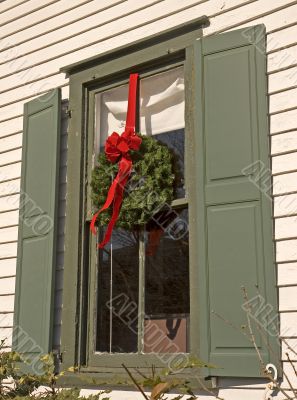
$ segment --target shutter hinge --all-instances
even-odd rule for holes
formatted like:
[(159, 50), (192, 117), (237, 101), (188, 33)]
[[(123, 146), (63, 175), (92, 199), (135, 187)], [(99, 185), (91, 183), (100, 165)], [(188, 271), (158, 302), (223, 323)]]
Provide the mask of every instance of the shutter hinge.
[(63, 362), (63, 355), (61, 351), (59, 350), (53, 350), (53, 353), (55, 360), (57, 363), (58, 364)]
[(218, 388), (218, 377), (211, 377), (211, 382), (213, 390), (214, 389)]
[(73, 117), (72, 116), (72, 110), (67, 107), (65, 111), (65, 113), (68, 117), (69, 118)]

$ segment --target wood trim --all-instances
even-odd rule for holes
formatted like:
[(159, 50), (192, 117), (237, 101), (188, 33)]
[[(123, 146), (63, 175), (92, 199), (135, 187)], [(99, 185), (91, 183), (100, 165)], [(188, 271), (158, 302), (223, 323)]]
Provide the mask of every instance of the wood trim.
[[(68, 140), (67, 196), (66, 209), (64, 286), (62, 321), (62, 338), (61, 348), (63, 360), (61, 368), (65, 370), (73, 365), (93, 364), (94, 358), (98, 357), (83, 349), (82, 322), (80, 315), (83, 309), (81, 291), (84, 284), (82, 278), (82, 272), (86, 265), (85, 250), (87, 246), (82, 243), (82, 239), (86, 233), (85, 223), (87, 210), (90, 210), (90, 204), (85, 201), (87, 188), (90, 177), (86, 168), (86, 164), (91, 162), (91, 151), (93, 144), (93, 127), (94, 119), (88, 111), (94, 109), (94, 93), (100, 87), (127, 79), (127, 71), (131, 72), (136, 69), (144, 74), (174, 65), (184, 58), (186, 49), (202, 36), (202, 31), (196, 27), (206, 22), (206, 18), (200, 18), (188, 25), (183, 25), (159, 35), (155, 35), (150, 38), (113, 52), (109, 52), (99, 58), (92, 59), (74, 66), (66, 67), (63, 71), (71, 71), (70, 78), (70, 98), (69, 107), (72, 117), (70, 118)], [(140, 354), (130, 355), (107, 355), (101, 354), (100, 371), (103, 367), (108, 365), (113, 368), (120, 365), (125, 359), (132, 366), (147, 366), (149, 360), (155, 364), (158, 360), (157, 356)], [(96, 297), (95, 286), (96, 278), (94, 270), (89, 270), (90, 275), (88, 279), (90, 290), (88, 302), (91, 311)], [(92, 347), (93, 335), (93, 317), (90, 313), (86, 324), (88, 332), (86, 339), (88, 348)], [(192, 157), (191, 150), (191, 139), (186, 140), (186, 153)], [(189, 188), (194, 178), (189, 173)], [(192, 169), (191, 162), (186, 168), (186, 173)], [(183, 206), (184, 202), (177, 201), (176, 206)], [(95, 238), (91, 237), (88, 246), (95, 247), (90, 245)], [(85, 70), (77, 71), (83, 67), (90, 67)], [(185, 119), (192, 118), (190, 112)], [(90, 257), (97, 257), (92, 251)], [(188, 104), (194, 99), (188, 98)], [(136, 67), (135, 60), (140, 64)], [(187, 123), (186, 130), (191, 126)], [(190, 260), (195, 258), (192, 253)], [(188, 87), (192, 84), (188, 80)], [(165, 365), (159, 362), (160, 367)], [(192, 329), (192, 334), (197, 330)]]
[(83, 87), (73, 79), (70, 79), (70, 94), (69, 109), (73, 110), (69, 123), (68, 146), (67, 175), (67, 190), (66, 209), (65, 232), (65, 253), (64, 276), (63, 301), (61, 341), (61, 351), (63, 355), (62, 369), (66, 369), (77, 364), (78, 326), (78, 319), (79, 301), (78, 297), (80, 285), (81, 253), (81, 245), (80, 234), (82, 226), (82, 208), (81, 199), (84, 186), (83, 181), (83, 173), (82, 169), (84, 157), (84, 147), (82, 131), (82, 125), (84, 109), (83, 104)]
[(137, 50), (141, 48), (147, 48), (158, 42), (162, 42), (170, 38), (177, 37), (186, 33), (196, 31), (209, 24), (208, 16), (203, 16), (194, 19), (186, 24), (182, 24), (178, 25), (173, 28), (164, 31), (159, 34), (155, 34), (145, 38), (137, 41), (132, 44), (121, 46), (115, 50), (108, 51), (97, 56), (89, 58), (81, 62), (74, 63), (61, 68), (60, 71), (66, 73), (70, 75), (77, 72), (81, 71), (94, 65), (97, 65), (105, 62), (111, 59), (121, 58), (123, 55), (133, 53)]

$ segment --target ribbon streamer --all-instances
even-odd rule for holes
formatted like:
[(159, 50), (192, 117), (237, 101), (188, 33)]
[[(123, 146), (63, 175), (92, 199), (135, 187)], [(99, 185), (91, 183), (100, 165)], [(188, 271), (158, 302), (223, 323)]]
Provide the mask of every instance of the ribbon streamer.
[(129, 85), (128, 105), (125, 128), (124, 132), (120, 136), (117, 132), (113, 132), (107, 139), (105, 143), (105, 152), (106, 156), (111, 163), (118, 162), (119, 167), (117, 175), (110, 187), (108, 193), (105, 203), (102, 207), (93, 217), (91, 222), (90, 229), (95, 236), (96, 232), (95, 224), (98, 217), (101, 212), (109, 208), (113, 202), (113, 212), (102, 242), (97, 246), (102, 249), (110, 240), (114, 226), (118, 218), (122, 203), (125, 186), (129, 178), (132, 168), (132, 161), (129, 152), (131, 150), (139, 150), (142, 140), (135, 132), (136, 105), (138, 74), (130, 74)]

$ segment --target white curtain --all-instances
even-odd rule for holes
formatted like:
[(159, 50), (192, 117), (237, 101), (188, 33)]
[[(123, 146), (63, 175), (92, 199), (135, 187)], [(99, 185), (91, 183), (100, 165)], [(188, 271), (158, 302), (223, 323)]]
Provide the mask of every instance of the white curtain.
[[(140, 134), (152, 135), (183, 128), (184, 126), (184, 76), (182, 66), (174, 69), (140, 80)], [(96, 95), (96, 105), (95, 148), (96, 154), (99, 150), (103, 145), (107, 137), (114, 131), (121, 133), (124, 131), (127, 108), (128, 84)]]

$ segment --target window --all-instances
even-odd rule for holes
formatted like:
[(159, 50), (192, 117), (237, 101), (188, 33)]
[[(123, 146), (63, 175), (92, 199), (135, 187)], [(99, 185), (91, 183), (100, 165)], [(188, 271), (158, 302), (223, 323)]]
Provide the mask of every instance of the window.
[[(62, 368), (78, 365), (79, 373), (109, 379), (110, 374), (120, 374), (123, 361), (129, 367), (168, 366), (172, 360), (192, 354), (207, 362), (219, 365), (221, 369), (202, 371), (204, 376), (259, 377), (258, 362), (252, 344), (215, 315), (221, 316), (239, 326), (246, 322), (242, 307), (241, 285), (246, 287), (251, 298), (261, 293), (269, 304), (276, 305), (275, 277), (270, 200), (259, 172), (261, 165), (269, 166), (265, 54), (265, 30), (262, 25), (203, 38), (197, 21), (132, 45), (66, 68), (70, 78), (70, 108), (67, 179), (67, 196), (62, 337)], [(165, 212), (158, 215), (160, 225), (153, 220), (143, 229), (133, 232), (115, 230), (110, 246), (104, 251), (97, 251), (95, 237), (89, 234), (89, 225), (92, 215), (90, 188), (92, 167), (108, 133), (121, 130), (121, 121), (125, 119), (128, 77), (131, 72), (140, 73), (139, 110), (139, 131), (164, 142), (175, 152), (180, 173), (174, 201)], [(26, 134), (29, 138), (45, 125), (50, 132), (56, 132), (47, 124), (40, 109), (56, 113), (60, 96), (31, 104), (25, 118), (27, 122)], [(27, 230), (20, 230), (20, 237), (26, 251), (19, 252), (19, 269), (35, 274), (33, 255), (42, 240), (48, 250), (53, 248), (53, 237), (43, 236), (33, 240)], [(24, 275), (17, 273), (18, 300), (17, 321), (28, 318), (32, 295), (26, 288)], [(270, 334), (264, 339), (256, 338), (264, 361), (276, 362), (272, 353), (278, 354), (277, 342)], [(180, 240), (173, 240), (166, 228), (175, 217), (190, 227)], [(46, 337), (50, 348), (49, 324), (36, 326), (29, 318), (27, 328), (35, 338)], [(37, 294), (45, 305), (51, 301), (49, 284), (41, 279)], [(37, 179), (38, 171), (33, 168), (22, 172), (23, 187)], [(37, 143), (29, 140), (22, 151), (34, 161)], [(51, 272), (53, 263), (43, 258), (44, 251), (39, 250), (39, 258), (44, 270)], [(165, 339), (156, 345), (151, 334), (153, 327), (164, 333)], [(55, 184), (43, 190), (41, 201), (48, 198), (49, 189), (54, 192)], [(119, 317), (127, 305), (129, 325)], [(266, 340), (275, 351), (271, 352), (265, 345)], [(41, 310), (36, 308), (36, 312), (44, 322)], [(76, 379), (77, 373), (72, 373), (68, 379)], [(52, 160), (48, 160), (47, 169), (51, 168)]]
[[(188, 344), (189, 306), (189, 260), (188, 237), (188, 216), (184, 174), (184, 77), (183, 67), (176, 67), (170, 70), (139, 79), (139, 131), (145, 135), (153, 135), (155, 139), (167, 145), (172, 151), (175, 158), (177, 179), (174, 199), (179, 199), (178, 206), (171, 204), (166, 205), (155, 215), (145, 228), (131, 232), (118, 229), (114, 232), (111, 243), (96, 254), (97, 274), (97, 299), (96, 352), (122, 353), (149, 352), (187, 352)], [(106, 137), (114, 131), (122, 132), (128, 97), (127, 84), (96, 94), (95, 154), (97, 148), (103, 148)]]

